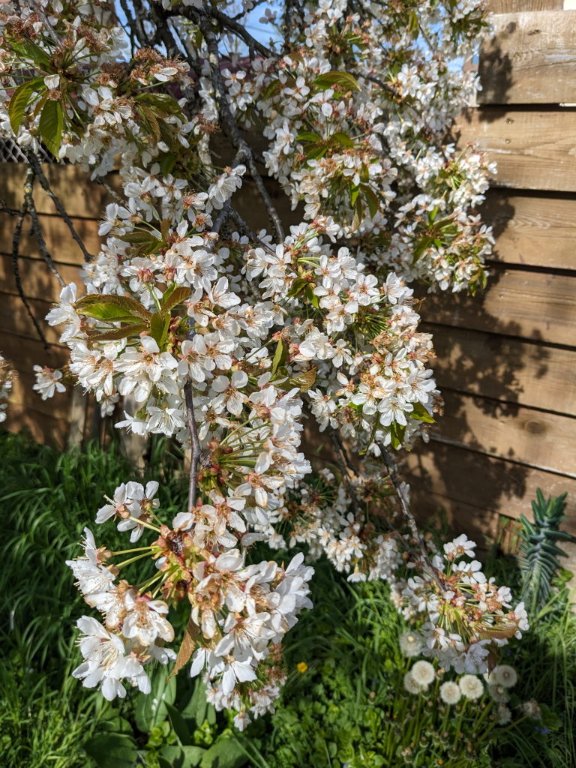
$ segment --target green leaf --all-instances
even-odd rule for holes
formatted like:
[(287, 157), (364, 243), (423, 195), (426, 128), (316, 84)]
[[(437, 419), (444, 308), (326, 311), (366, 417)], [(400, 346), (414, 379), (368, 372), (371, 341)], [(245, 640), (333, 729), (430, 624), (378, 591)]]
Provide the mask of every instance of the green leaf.
[(287, 347), (285, 343), (281, 337), (278, 341), (277, 345), (273, 359), (271, 372), (274, 376), (278, 369), (285, 361), (287, 357)]
[(326, 90), (334, 86), (338, 86), (344, 89), (349, 90), (356, 91), (360, 90), (360, 86), (357, 80), (350, 73), (341, 71), (332, 71), (318, 76), (314, 81), (313, 86), (316, 91)]
[(162, 351), (167, 337), (171, 318), (171, 314), (156, 313), (152, 314), (150, 321), (150, 331), (152, 336), (155, 340)]
[(393, 422), (390, 428), (391, 439), (392, 447), (397, 450), (401, 447), (403, 443), (406, 430), (406, 427)]
[(135, 102), (149, 106), (165, 114), (175, 115), (179, 113), (181, 109), (178, 103), (174, 98), (167, 94), (157, 93), (140, 93), (135, 98)]
[(411, 416), (415, 419), (424, 423), (433, 424), (435, 423), (435, 420), (430, 414), (423, 404), (419, 402), (413, 404), (413, 410)]
[(26, 110), (30, 102), (35, 95), (39, 95), (47, 90), (42, 77), (37, 77), (22, 84), (15, 89), (10, 100), (8, 109), (11, 127), (14, 133), (17, 134), (24, 120)]
[(337, 132), (330, 137), (331, 143), (338, 145), (345, 148), (350, 148), (354, 147), (354, 141), (345, 133), (341, 132)]
[(9, 40), (9, 47), (23, 58), (30, 59), (38, 68), (46, 70), (52, 70), (52, 62), (50, 54), (45, 51), (30, 39), (17, 40), (19, 41)]
[(314, 132), (310, 131), (305, 131), (298, 133), (296, 137), (297, 141), (307, 143), (314, 143), (314, 144), (322, 142), (322, 137), (318, 134)]
[(372, 189), (372, 188), (366, 185), (362, 184), (360, 187), (363, 196), (367, 204), (370, 214), (372, 218), (376, 215), (380, 208), (380, 201), (378, 197)]
[(167, 712), (174, 731), (182, 746), (190, 745), (192, 736), (191, 729), (182, 715), (172, 704), (167, 703), (166, 706)]
[(220, 737), (205, 753), (201, 763), (201, 768), (240, 768), (245, 762), (245, 752), (234, 738), (226, 737)]
[(149, 733), (153, 727), (159, 725), (167, 716), (167, 704), (173, 704), (176, 696), (176, 681), (164, 668), (157, 668), (152, 677), (152, 687), (149, 695), (140, 694), (136, 699), (135, 718), (138, 728), (145, 733)]
[(148, 324), (152, 315), (142, 304), (132, 297), (104, 294), (88, 294), (75, 303), (75, 308), (78, 314), (106, 322), (131, 322), (140, 322), (144, 321)]
[(209, 707), (206, 697), (205, 688), (200, 679), (197, 679), (193, 695), (184, 709), (181, 713), (183, 717), (189, 717), (194, 719), (197, 725), (201, 726), (207, 718), (207, 714)]
[(133, 738), (127, 734), (113, 733), (106, 733), (97, 735), (91, 738), (84, 746), (85, 751), (94, 761), (99, 768), (133, 768), (138, 756), (138, 750)]
[(191, 288), (182, 286), (177, 287), (173, 286), (165, 291), (160, 304), (162, 311), (167, 312), (182, 303), (191, 296)]
[(41, 138), (44, 144), (54, 157), (57, 157), (61, 146), (64, 123), (64, 111), (61, 103), (58, 101), (47, 99), (41, 113), (38, 129)]
[(131, 337), (136, 336), (149, 329), (149, 325), (145, 323), (135, 323), (131, 324), (127, 324), (112, 330), (101, 332), (88, 330), (87, 335), (91, 341), (109, 341), (118, 340)]
[(158, 249), (162, 244), (162, 240), (155, 236), (155, 234), (149, 230), (141, 229), (137, 229), (129, 233), (122, 235), (122, 240), (136, 247), (139, 254), (144, 256), (152, 253)]
[(183, 756), (182, 768), (195, 768), (201, 764), (203, 758), (206, 753), (206, 749), (196, 746), (182, 746)]

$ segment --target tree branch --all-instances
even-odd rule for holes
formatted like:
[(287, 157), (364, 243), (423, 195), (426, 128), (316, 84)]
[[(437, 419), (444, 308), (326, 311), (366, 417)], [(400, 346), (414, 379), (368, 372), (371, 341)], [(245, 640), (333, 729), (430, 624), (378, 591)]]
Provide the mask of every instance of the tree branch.
[(89, 253), (85, 246), (64, 206), (57, 195), (53, 191), (49, 182), (37, 158), (32, 151), (26, 151), (27, 160), (41, 186), (50, 197), (59, 214), (62, 218), (70, 231), (72, 237), (79, 247), (82, 252), (86, 262), (90, 262), (94, 259), (93, 255)]
[(201, 457), (201, 448), (195, 416), (191, 382), (189, 380), (184, 387), (188, 429), (190, 434), (192, 451), (189, 479), (188, 512), (192, 512), (196, 503), (198, 470)]

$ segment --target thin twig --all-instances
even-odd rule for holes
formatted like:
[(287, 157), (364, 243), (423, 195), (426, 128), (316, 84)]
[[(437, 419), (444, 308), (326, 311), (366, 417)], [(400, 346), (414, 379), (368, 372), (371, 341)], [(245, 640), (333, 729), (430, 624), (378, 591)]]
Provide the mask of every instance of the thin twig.
[(45, 349), (49, 351), (49, 344), (40, 325), (35, 316), (29, 301), (25, 293), (22, 282), (19, 263), (20, 251), (20, 243), (24, 220), (29, 211), (30, 203), (32, 199), (34, 175), (33, 169), (29, 169), (26, 178), (24, 188), (24, 198), (22, 208), (19, 213), (12, 240), (12, 253), (11, 253), (13, 273), (18, 294), (24, 305), (38, 335)]
[[(248, 165), (250, 172), (265, 205), (269, 216), (275, 227), (277, 238), (281, 243), (284, 239), (284, 233), (281, 221), (262, 178), (258, 170), (252, 149), (243, 137), (234, 117), (227, 89), (220, 70), (220, 56), (218, 48), (218, 42), (209, 18), (198, 12), (196, 15), (199, 26), (207, 45), (209, 51), (213, 85), (216, 92), (219, 96), (219, 110), (223, 126), (238, 153), (242, 154)], [(190, 10), (196, 12), (196, 8)]]
[(198, 470), (201, 457), (201, 448), (195, 416), (191, 382), (189, 380), (184, 386), (188, 428), (190, 434), (192, 451), (190, 468), (189, 481), (188, 511), (192, 512), (196, 503)]
[(40, 253), (47, 266), (59, 282), (61, 287), (65, 287), (65, 282), (56, 265), (48, 249), (43, 235), (41, 226), (35, 204), (32, 197), (29, 202), (28, 213), (31, 219), (31, 226), (32, 232), (37, 242)]
[(407, 490), (407, 485), (400, 480), (396, 463), (394, 459), (387, 450), (382, 449), (382, 456), (387, 468), (390, 481), (399, 500), (402, 513), (408, 524), (412, 536), (420, 551), (420, 557), (422, 569), (432, 577), (440, 589), (444, 590), (444, 585), (439, 577), (437, 569), (431, 564), (429, 551), (419, 529), (415, 518), (410, 508), (410, 503)]
[(31, 151), (27, 151), (26, 155), (28, 162), (40, 184), (43, 189), (50, 197), (59, 214), (67, 226), (74, 240), (80, 248), (86, 262), (91, 262), (94, 257), (86, 248), (63, 204), (53, 190), (36, 156)]

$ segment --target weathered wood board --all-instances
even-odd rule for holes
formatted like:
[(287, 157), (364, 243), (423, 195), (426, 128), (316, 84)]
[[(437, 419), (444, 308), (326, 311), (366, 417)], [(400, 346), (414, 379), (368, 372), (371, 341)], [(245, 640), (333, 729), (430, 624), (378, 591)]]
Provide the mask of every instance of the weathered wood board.
[(508, 110), (504, 108), (483, 108), (468, 111), (457, 123), (455, 133), (461, 145), (474, 144), (487, 155), (488, 159), (497, 163), (497, 173), (493, 183), (497, 186), (519, 189), (546, 190), (564, 192), (576, 192), (576, 111), (572, 108), (559, 108), (547, 111)]
[(420, 311), (426, 321), (561, 345), (574, 346), (576, 323), (576, 276), (542, 272), (494, 268), (485, 295), (472, 298), (466, 295), (457, 295), (447, 298), (440, 294), (427, 297)]
[(558, 104), (576, 101), (576, 11), (560, 11), (505, 13), (492, 17), (493, 33), (489, 38), (485, 37), (480, 56), (479, 73), (482, 89), (477, 97), (479, 104)]
[[(429, 445), (420, 447), (408, 457), (406, 464), (410, 476), (413, 498), (423, 505), (428, 494), (436, 495), (435, 504), (441, 499), (448, 509), (454, 505), (470, 505), (494, 515), (500, 514), (517, 519), (521, 514), (530, 515), (530, 501), (535, 497), (537, 488), (542, 488), (547, 495), (558, 495), (568, 491), (567, 508), (567, 528), (576, 534), (576, 480), (571, 478), (491, 457), (463, 448), (431, 441)], [(463, 519), (457, 523), (466, 524)]]
[(500, 189), (494, 189), (489, 192), (486, 202), (482, 207), (482, 216), (493, 228), (496, 239), (496, 246), (493, 257), (497, 262), (525, 266), (533, 266), (550, 270), (555, 269), (576, 271), (576, 198), (570, 199), (511, 191)]
[(424, 329), (432, 333), (437, 357), (432, 363), (437, 381), (441, 390), (445, 388), (482, 396), (490, 399), (568, 415), (576, 418), (576, 349), (562, 348), (522, 341), (497, 334), (436, 325), (425, 324)]
[[(19, 274), (26, 297), (30, 299), (41, 299), (55, 302), (60, 298), (61, 286), (56, 276), (43, 260), (23, 257), (17, 260)], [(2, 294), (18, 295), (16, 275), (12, 258), (9, 256), (0, 254), (0, 283)], [(73, 281), (80, 287), (81, 283), (79, 267), (63, 264), (56, 264), (55, 266), (66, 285)]]
[[(48, 250), (54, 261), (61, 264), (80, 265), (84, 262), (82, 251), (74, 240), (68, 227), (58, 216), (41, 214), (39, 218), (43, 236)], [(91, 255), (96, 255), (99, 249), (100, 239), (98, 235), (98, 222), (90, 219), (76, 217), (71, 219), (73, 226)], [(0, 252), (6, 254), (12, 254), (12, 240), (16, 222), (16, 218), (5, 213), (0, 213)], [(19, 247), (19, 253), (24, 256), (35, 257), (41, 257), (37, 242), (31, 232), (30, 218), (24, 222)]]
[(466, 447), (493, 457), (509, 460), (535, 468), (576, 478), (575, 422), (572, 417), (500, 402), (444, 390), (443, 395), (445, 405), (444, 412), (430, 432), (437, 441)]

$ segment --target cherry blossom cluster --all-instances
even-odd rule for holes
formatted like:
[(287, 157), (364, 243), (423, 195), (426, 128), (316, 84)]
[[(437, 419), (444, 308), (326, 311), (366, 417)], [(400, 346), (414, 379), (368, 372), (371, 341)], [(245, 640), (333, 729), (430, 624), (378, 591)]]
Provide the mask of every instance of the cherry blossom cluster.
[(437, 659), (444, 669), (454, 669), (457, 673), (483, 674), (487, 672), (490, 653), (506, 644), (513, 637), (520, 639), (529, 626), (526, 610), (521, 602), (512, 607), (513, 601), (510, 589), (505, 586), (498, 586), (493, 577), (487, 578), (483, 572), (481, 563), (474, 559), (476, 545), (463, 534), (443, 546), (443, 552), (433, 555), (429, 568), (420, 573), (399, 578), (391, 584), (393, 598), (398, 608), (409, 622), (419, 625), (419, 631), (412, 634), (415, 652)]
[[(151, 687), (146, 667), (154, 661), (164, 664), (175, 661), (178, 670), (192, 658), (190, 675), (202, 674), (210, 690), (211, 699), (217, 708), (235, 708), (239, 727), (271, 707), (284, 676), (279, 661), (281, 637), (294, 625), (302, 608), (311, 607), (308, 584), (314, 570), (303, 564), (303, 554), (296, 555), (284, 569), (274, 561), (246, 564), (247, 534), (239, 540), (225, 533), (228, 520), (236, 530), (246, 531), (247, 524), (242, 502), (212, 496), (213, 505), (200, 505), (192, 512), (178, 513), (169, 526), (161, 522), (156, 481), (143, 485), (133, 480), (118, 487), (109, 502), (96, 513), (97, 524), (115, 520), (119, 531), (130, 534), (130, 543), (139, 542), (143, 534), (154, 538), (147, 544), (115, 552), (97, 546), (92, 532), (85, 528), (84, 555), (68, 562), (87, 604), (102, 614), (102, 621), (86, 616), (79, 619), (80, 649), (85, 661), (72, 673), (88, 688), (99, 686), (105, 698), (125, 697), (127, 683), (147, 694)], [(182, 603), (190, 606), (190, 615), (178, 656), (168, 645), (174, 641), (175, 632), (168, 615)], [(138, 574), (138, 586), (122, 576), (132, 572)], [(215, 518), (220, 519), (219, 533), (213, 527)]]
[(458, 149), (445, 138), (453, 119), (466, 106), (478, 86), (472, 68), (466, 76), (450, 63), (461, 57), (470, 57), (482, 19), (481, 1), (458, 4), (428, 0), (403, 13), (398, 6), (374, 2), (362, 3), (362, 10), (345, 0), (304, 4), (290, 31), (290, 50), (277, 60), (254, 62), (252, 74), (225, 72), (235, 110), (250, 123), (258, 114), (271, 145), (264, 155), (269, 171), (277, 177), (295, 205), (304, 203), (304, 215), (309, 221), (321, 214), (334, 217), (339, 238), (351, 241), (364, 260), (379, 269), (393, 267), (408, 279), (424, 279), (433, 288), (460, 290), (484, 284), (484, 258), (491, 253), (492, 236), (474, 213), (487, 188), (487, 173), (492, 170), (474, 149)]
[[(156, 483), (126, 482), (97, 513), (97, 524), (113, 519), (130, 540), (128, 549), (111, 553), (86, 530), (83, 556), (69, 563), (87, 604), (103, 617), (80, 619), (82, 664), (74, 674), (109, 698), (125, 695), (127, 685), (149, 691), (148, 665), (156, 661), (203, 676), (211, 702), (236, 711), (239, 726), (272, 707), (284, 680), (280, 641), (306, 606), (312, 569), (297, 554), (285, 569), (274, 562), (250, 562), (249, 546), (259, 540), (276, 547), (306, 545), (313, 557), (323, 553), (352, 579), (389, 579), (404, 614), (422, 617), (430, 653), (466, 669), (482, 662), (488, 641), (526, 628), (521, 606), (510, 612), (510, 593), (483, 579), (478, 568), (450, 557), (409, 558), (415, 539), (399, 519), (396, 488), (382, 459), (421, 436), (439, 410), (439, 396), (430, 367), (432, 338), (421, 331), (410, 281), (419, 278), (433, 289), (472, 290), (483, 283), (491, 237), (474, 212), (487, 186), (485, 160), (472, 150), (457, 151), (446, 137), (451, 122), (474, 89), (474, 78), (458, 72), (453, 60), (468, 55), (483, 21), (476, 1), (426, 0), (415, 10), (412, 3), (293, 2), (278, 29), (283, 41), (267, 45), (251, 37), (244, 15), (252, 4), (166, 0), (149, 4), (149, 19), (127, 19), (128, 37), (105, 2), (38, 0), (21, 9), (5, 2), (0, 13), (0, 131), (31, 154), (43, 147), (107, 184), (111, 199), (102, 215), (100, 251), (83, 266), (83, 286), (67, 285), (47, 318), (71, 353), (66, 373), (36, 366), (36, 389), (43, 399), (61, 391), (69, 376), (96, 397), (103, 414), (116, 417), (115, 425), (143, 436), (160, 433), (178, 441), (190, 454), (189, 502), (170, 524), (160, 517)], [(286, 233), (262, 170), (265, 166), (304, 215)], [(270, 233), (243, 218), (238, 204), (248, 182), (256, 189), (272, 225)], [(312, 471), (310, 445), (303, 439), (306, 424), (334, 448), (333, 470)], [(176, 634), (170, 613), (187, 610), (186, 631)], [(265, 148), (250, 146), (255, 133), (264, 134)]]
[(6, 412), (13, 385), (13, 374), (12, 369), (8, 361), (0, 353), (0, 424), (6, 420)]

